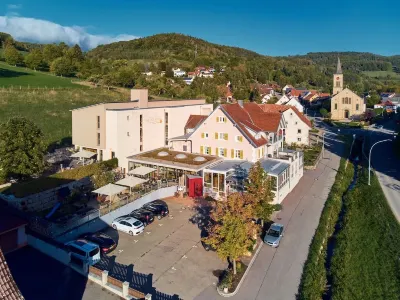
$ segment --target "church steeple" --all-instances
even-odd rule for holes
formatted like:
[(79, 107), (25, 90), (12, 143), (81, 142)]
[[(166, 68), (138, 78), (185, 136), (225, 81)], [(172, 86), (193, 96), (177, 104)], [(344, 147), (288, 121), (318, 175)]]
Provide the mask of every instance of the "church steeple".
[(338, 58), (337, 65), (337, 69), (335, 74), (333, 76), (333, 93), (334, 95), (338, 93), (343, 90), (343, 77), (342, 68), (339, 56)]
[(337, 68), (336, 74), (342, 74), (342, 68), (339, 56), (338, 55)]

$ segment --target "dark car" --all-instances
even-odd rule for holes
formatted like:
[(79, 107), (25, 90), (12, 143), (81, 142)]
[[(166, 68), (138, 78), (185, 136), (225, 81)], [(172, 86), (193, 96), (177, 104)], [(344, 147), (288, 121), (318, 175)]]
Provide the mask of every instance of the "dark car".
[(142, 209), (137, 209), (131, 212), (130, 215), (131, 216), (139, 220), (146, 226), (154, 221), (154, 215), (151, 211), (141, 208)]
[(164, 217), (168, 215), (169, 212), (168, 207), (166, 204), (162, 204), (161, 202), (151, 202), (144, 205), (143, 208), (144, 209), (153, 213), (158, 219), (159, 220)]
[(105, 254), (112, 252), (116, 247), (117, 245), (115, 241), (109, 236), (103, 233), (99, 232), (95, 233), (87, 234), (83, 236), (82, 237), (82, 238), (93, 243), (98, 245), (102, 253)]

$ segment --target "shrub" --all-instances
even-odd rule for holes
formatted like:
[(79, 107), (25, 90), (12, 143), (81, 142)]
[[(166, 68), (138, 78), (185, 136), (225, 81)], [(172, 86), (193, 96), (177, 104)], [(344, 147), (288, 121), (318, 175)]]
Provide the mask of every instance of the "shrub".
[(224, 288), (228, 288), (228, 289), (232, 287), (233, 276), (233, 272), (230, 270), (226, 270), (224, 275), (218, 285), (219, 288), (224, 289)]

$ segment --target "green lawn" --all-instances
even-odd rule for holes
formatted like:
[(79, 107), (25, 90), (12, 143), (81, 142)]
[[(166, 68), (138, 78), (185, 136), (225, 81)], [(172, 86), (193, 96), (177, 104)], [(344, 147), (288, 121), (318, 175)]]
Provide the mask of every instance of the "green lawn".
[(398, 300), (400, 295), (400, 226), (391, 211), (376, 177), (372, 176), (371, 187), (367, 183), (368, 172), (365, 170), (360, 172), (360, 178), (354, 190), (345, 197), (345, 207), (346, 211), (342, 228), (337, 237), (337, 243), (334, 254), (332, 267), (333, 283), (333, 300), (341, 299), (386, 300)]
[(77, 84), (72, 83), (70, 78), (65, 78), (54, 76), (48, 73), (36, 71), (31, 70), (27, 68), (17, 67), (11, 66), (3, 62), (0, 62), (0, 89), (4, 88), (8, 88), (12, 87), (16, 89), (25, 88), (59, 88), (85, 88), (84, 86)]
[(94, 89), (86, 88), (84, 89), (44, 90), (18, 90), (0, 89), (0, 123), (5, 121), (14, 116), (21, 116), (29, 118), (39, 126), (43, 131), (45, 135), (46, 141), (49, 144), (58, 142), (62, 140), (67, 143), (71, 141), (71, 109), (91, 105), (96, 103), (118, 101), (129, 100), (129, 95), (114, 91), (108, 91), (100, 88)]
[[(384, 79), (395, 79), (400, 80), (400, 74), (392, 71), (363, 71), (365, 72), (361, 72), (369, 77)], [(387, 77), (389, 76), (390, 78)]]

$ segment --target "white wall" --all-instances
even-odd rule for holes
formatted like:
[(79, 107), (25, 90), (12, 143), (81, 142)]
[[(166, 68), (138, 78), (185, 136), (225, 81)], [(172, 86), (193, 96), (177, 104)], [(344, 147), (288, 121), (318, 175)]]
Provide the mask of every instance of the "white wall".
[[(285, 131), (285, 140), (287, 144), (295, 143), (297, 144), (308, 145), (309, 143), (309, 130), (310, 130), (309, 126), (305, 123), (300, 118), (293, 110), (289, 109), (283, 113), (283, 114), (287, 123)], [(298, 138), (302, 138), (300, 142), (299, 143)], [(299, 128), (301, 131), (301, 133), (298, 133)]]

